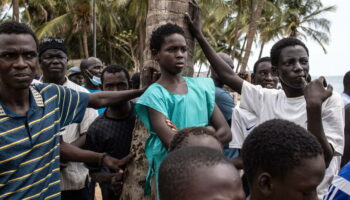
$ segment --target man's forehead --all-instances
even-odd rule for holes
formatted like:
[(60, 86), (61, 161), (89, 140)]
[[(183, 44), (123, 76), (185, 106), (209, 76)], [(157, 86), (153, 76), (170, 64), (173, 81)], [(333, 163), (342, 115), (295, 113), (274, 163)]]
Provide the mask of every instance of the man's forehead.
[(10, 33), (12, 34), (1, 33), (0, 36), (0, 48), (4, 48), (8, 47), (9, 48), (13, 48), (16, 46), (26, 46), (31, 47), (36, 49), (37, 48), (37, 44), (35, 40), (32, 35), (28, 34), (18, 34)]
[(65, 55), (66, 57), (66, 53), (64, 51), (57, 49), (50, 49), (46, 50), (46, 51), (41, 54), (43, 55)]
[(102, 62), (97, 58), (89, 58), (88, 61), (88, 65), (91, 66), (102, 65)]

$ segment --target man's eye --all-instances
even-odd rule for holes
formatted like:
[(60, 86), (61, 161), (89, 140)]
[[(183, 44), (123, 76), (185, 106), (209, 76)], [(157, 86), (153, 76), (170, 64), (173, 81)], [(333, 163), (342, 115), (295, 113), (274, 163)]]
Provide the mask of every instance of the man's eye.
[(2, 54), (1, 57), (5, 59), (15, 59), (19, 56), (15, 53), (4, 53), (6, 54)]
[(26, 53), (24, 54), (25, 58), (30, 59), (32, 59), (36, 57), (38, 55), (34, 52), (28, 52), (30, 53)]

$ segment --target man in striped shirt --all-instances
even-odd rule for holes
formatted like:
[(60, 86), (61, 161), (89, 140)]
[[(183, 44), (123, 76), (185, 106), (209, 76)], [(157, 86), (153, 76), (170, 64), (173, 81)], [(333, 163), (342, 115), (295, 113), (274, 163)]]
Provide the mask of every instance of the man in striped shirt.
[(116, 103), (134, 98), (142, 94), (144, 90), (133, 90), (117, 92), (105, 92), (90, 94), (79, 92), (53, 84), (30, 85), (34, 77), (38, 62), (37, 45), (37, 40), (32, 30), (27, 26), (17, 22), (10, 21), (0, 24), (0, 200), (5, 199), (60, 199), (60, 174), (59, 169), (60, 154), (62, 159), (83, 162), (99, 163), (118, 170), (118, 166), (125, 164), (133, 155), (129, 155), (126, 159), (118, 160), (105, 154), (82, 150), (77, 147), (63, 142), (59, 133), (62, 127), (72, 123), (78, 123), (82, 120), (86, 107), (100, 108), (112, 105)]

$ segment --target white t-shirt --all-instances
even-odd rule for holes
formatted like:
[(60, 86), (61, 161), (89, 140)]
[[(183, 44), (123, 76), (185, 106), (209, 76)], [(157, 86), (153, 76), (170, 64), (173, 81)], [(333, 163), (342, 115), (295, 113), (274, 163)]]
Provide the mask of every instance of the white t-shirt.
[[(307, 121), (306, 102), (304, 96), (292, 98), (287, 98), (283, 90), (267, 89), (258, 85), (254, 85), (244, 81), (242, 88), (240, 108), (252, 113), (257, 117), (258, 125), (268, 120), (275, 119), (283, 119), (291, 121), (307, 129)], [(323, 128), (327, 139), (334, 149), (334, 156), (327, 170), (324, 179), (318, 188), (318, 194), (320, 199), (327, 192), (328, 187), (331, 183), (333, 176), (337, 174), (340, 166), (340, 157), (343, 153), (344, 145), (344, 115), (343, 102), (341, 96), (334, 91), (332, 95), (322, 103), (322, 113), (321, 113)]]
[(232, 139), (228, 146), (231, 148), (236, 148), (241, 149), (242, 146), (245, 139), (251, 131), (252, 130), (258, 125), (258, 120), (255, 114), (239, 107), (240, 106), (236, 106), (233, 110), (232, 117), (231, 125)]

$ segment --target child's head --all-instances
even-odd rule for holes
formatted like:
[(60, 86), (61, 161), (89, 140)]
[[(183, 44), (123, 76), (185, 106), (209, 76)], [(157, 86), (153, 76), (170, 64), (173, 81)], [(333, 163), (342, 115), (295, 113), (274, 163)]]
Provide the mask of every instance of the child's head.
[(155, 60), (159, 63), (162, 73), (166, 72), (172, 74), (177, 74), (181, 72), (183, 67), (185, 67), (187, 58), (187, 45), (184, 34), (184, 30), (182, 28), (175, 24), (168, 23), (159, 27), (154, 31), (152, 33), (150, 40), (150, 49)]
[(325, 171), (325, 165), (322, 148), (314, 136), (303, 128), (296, 124), (285, 120), (275, 119), (266, 122), (256, 127), (246, 139), (242, 148), (242, 156), (244, 165), (244, 169), (250, 185), (252, 200), (259, 196), (259, 199), (280, 200), (280, 199), (287, 200), (317, 199), (316, 188), (322, 181)]
[(179, 149), (184, 147), (195, 146), (202, 146), (212, 148), (217, 150), (221, 152), (223, 151), (223, 149), (222, 145), (215, 134), (212, 131), (205, 127), (191, 127), (189, 128), (185, 128), (180, 131), (176, 134), (174, 136), (169, 146), (169, 151), (171, 151)]
[(234, 166), (229, 162), (222, 153), (210, 148), (196, 146), (198, 147), (186, 147), (172, 152), (165, 158), (160, 167), (159, 172), (159, 177), (158, 181), (159, 185), (159, 194), (161, 200), (207, 200), (216, 199), (243, 200), (244, 196), (241, 181), (238, 173)]

